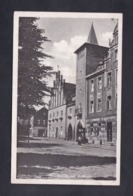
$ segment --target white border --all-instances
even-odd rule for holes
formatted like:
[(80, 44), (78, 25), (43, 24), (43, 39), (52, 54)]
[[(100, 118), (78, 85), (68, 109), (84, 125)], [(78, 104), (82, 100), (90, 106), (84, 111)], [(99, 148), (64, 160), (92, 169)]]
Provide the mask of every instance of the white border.
[[(121, 105), (122, 83), (122, 23), (123, 15), (119, 13), (75, 13), (67, 12), (69, 13), (63, 12), (14, 12), (14, 24), (13, 45), (13, 74), (12, 95), (12, 142), (11, 163), (11, 183), (20, 184), (43, 184), (74, 185), (109, 185), (116, 186), (120, 185), (120, 169), (121, 137)], [(119, 39), (118, 50), (118, 93), (117, 116), (117, 148), (116, 155), (117, 159), (116, 164), (116, 179), (115, 181), (109, 180), (81, 180), (77, 179), (71, 180), (65, 180), (61, 179), (61, 180), (56, 179), (50, 180), (52, 179), (17, 179), (16, 176), (17, 162), (16, 164), (17, 158), (16, 160), (17, 150), (17, 98), (18, 74), (18, 37), (19, 17), (45, 17), (56, 18), (54, 17), (63, 18), (113, 18), (117, 18), (118, 20), (118, 32), (119, 30), (118, 39)]]

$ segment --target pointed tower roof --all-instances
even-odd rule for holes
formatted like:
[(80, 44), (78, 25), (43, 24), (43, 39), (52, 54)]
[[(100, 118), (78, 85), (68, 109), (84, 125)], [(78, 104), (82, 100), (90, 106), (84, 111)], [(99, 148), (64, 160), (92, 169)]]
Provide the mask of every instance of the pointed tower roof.
[(97, 39), (93, 25), (93, 22), (92, 24), (89, 35), (87, 41), (87, 43), (98, 45), (98, 43)]

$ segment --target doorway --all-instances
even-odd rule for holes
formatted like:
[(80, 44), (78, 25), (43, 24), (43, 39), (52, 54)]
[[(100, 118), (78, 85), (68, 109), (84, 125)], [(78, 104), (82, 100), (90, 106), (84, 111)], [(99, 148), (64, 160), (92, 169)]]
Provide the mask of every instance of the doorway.
[(68, 140), (72, 140), (72, 126), (73, 125), (69, 124), (68, 129)]
[(38, 137), (43, 137), (44, 131), (43, 129), (38, 129)]
[(112, 140), (112, 122), (107, 122), (107, 141), (111, 142)]
[(56, 127), (56, 138), (58, 138), (58, 127)]

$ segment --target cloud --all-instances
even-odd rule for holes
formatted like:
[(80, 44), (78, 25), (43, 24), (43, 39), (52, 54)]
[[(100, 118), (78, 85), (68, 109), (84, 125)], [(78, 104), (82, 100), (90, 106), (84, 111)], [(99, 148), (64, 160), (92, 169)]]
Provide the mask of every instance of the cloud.
[[(82, 45), (87, 39), (87, 37), (85, 36), (79, 35), (81, 36), (76, 36), (72, 37), (67, 41), (63, 39), (58, 42), (54, 42), (52, 45), (51, 49), (48, 53), (55, 58), (51, 59), (49, 58), (45, 59), (46, 66), (47, 65), (49, 65), (53, 67), (56, 72), (57, 70), (57, 65), (59, 65), (59, 68), (64, 79), (66, 79), (66, 83), (67, 82), (75, 83), (76, 77), (76, 56), (74, 53), (74, 51)], [(53, 78), (51, 78), (49, 82), (48, 82), (51, 87), (52, 83)]]
[(106, 32), (102, 34), (101, 33), (101, 37), (100, 35), (102, 45), (104, 45), (108, 46), (109, 42), (109, 38), (110, 39), (112, 40), (113, 36), (112, 32)]
[(71, 38), (70, 39), (69, 41), (63, 40), (62, 40), (59, 42), (55, 42), (53, 43), (53, 47), (51, 51), (51, 53), (54, 57), (55, 55), (55, 58), (64, 59), (71, 59), (73, 55), (75, 50), (79, 47), (85, 42), (86, 36), (75, 36)]
[(87, 38), (87, 36), (75, 36), (70, 39), (70, 43), (73, 47), (75, 50), (79, 47), (84, 43), (86, 42)]

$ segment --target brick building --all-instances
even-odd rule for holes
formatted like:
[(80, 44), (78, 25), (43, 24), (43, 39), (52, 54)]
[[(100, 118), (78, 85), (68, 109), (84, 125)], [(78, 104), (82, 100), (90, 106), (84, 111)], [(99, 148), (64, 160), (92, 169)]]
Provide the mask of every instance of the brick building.
[(77, 56), (76, 73), (76, 103), (75, 107), (76, 107), (75, 111), (76, 117), (76, 133), (77, 137), (83, 130), (86, 130), (86, 135), (89, 140), (93, 140), (95, 142), (99, 141), (100, 137), (104, 142), (109, 141), (111, 142), (116, 140), (116, 128), (117, 120), (116, 116), (117, 110), (117, 62), (118, 40), (118, 24), (115, 28), (113, 34), (113, 40), (109, 44), (109, 48), (97, 45), (98, 43), (93, 25), (93, 23), (88, 37), (87, 43), (85, 43), (75, 51)]
[(59, 70), (56, 74), (56, 78), (53, 83), (53, 87), (52, 89), (53, 95), (52, 95), (49, 103), (48, 118), (48, 130), (47, 137), (56, 138), (68, 139), (67, 128), (67, 105), (71, 103), (72, 99), (72, 95), (75, 94), (75, 84), (65, 82), (65, 78), (64, 80), (63, 77), (60, 73), (60, 71)]

